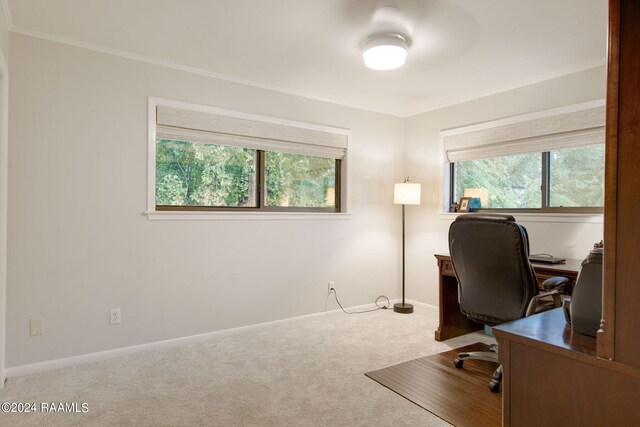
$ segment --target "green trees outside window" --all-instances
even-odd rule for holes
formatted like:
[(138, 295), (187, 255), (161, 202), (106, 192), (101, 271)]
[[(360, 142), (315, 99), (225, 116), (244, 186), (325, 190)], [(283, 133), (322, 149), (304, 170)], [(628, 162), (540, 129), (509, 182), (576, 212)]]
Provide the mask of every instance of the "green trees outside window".
[(540, 153), (517, 155), (458, 162), (454, 165), (455, 193), (454, 201), (458, 201), (462, 197), (480, 197), (483, 208), (501, 209), (505, 208), (528, 209), (541, 207), (541, 184), (542, 174)]
[(257, 151), (245, 148), (210, 144), (205, 144), (159, 139), (156, 143), (156, 205), (189, 206), (256, 207), (256, 187)]
[(602, 210), (604, 194), (604, 144), (598, 144), (538, 153), (523, 154), (457, 162), (453, 164), (452, 171), (453, 176), (451, 198), (452, 202), (456, 202), (462, 197), (478, 197), (481, 202), (481, 208), (496, 209), (571, 210)]
[(316, 207), (336, 207), (335, 197), (336, 179), (336, 163), (334, 159), (275, 152), (265, 152), (267, 206)]
[[(331, 209), (336, 212), (339, 192), (335, 190), (339, 175), (339, 162), (333, 159), (295, 154), (265, 151), (231, 146), (158, 139), (156, 143), (156, 206), (163, 209), (182, 208), (245, 208), (262, 209), (291, 208), (315, 210)], [(261, 193), (261, 181), (265, 188), (263, 200)]]
[(550, 207), (604, 207), (604, 144), (599, 144), (554, 151), (550, 151), (549, 170), (550, 184), (549, 182)]

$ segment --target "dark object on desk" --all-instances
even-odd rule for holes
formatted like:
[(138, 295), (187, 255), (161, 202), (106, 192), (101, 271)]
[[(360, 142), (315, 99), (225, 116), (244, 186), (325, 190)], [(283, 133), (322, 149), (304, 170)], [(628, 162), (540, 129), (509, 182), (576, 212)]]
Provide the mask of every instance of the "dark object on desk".
[[(529, 261), (529, 245), (527, 230), (516, 222), (512, 215), (470, 214), (456, 217), (449, 230), (449, 246), (452, 262), (459, 284), (459, 302), (461, 312), (471, 320), (491, 327), (500, 324), (518, 319), (552, 307), (560, 307), (561, 300), (558, 289), (570, 282), (567, 278), (551, 278), (543, 283), (543, 288), (554, 287), (549, 292), (539, 293), (537, 277)], [(497, 345), (493, 345), (490, 352), (460, 353), (454, 363), (455, 367), (462, 367), (465, 359), (477, 359), (498, 363), (497, 352)], [(493, 392), (499, 392), (502, 375), (502, 364), (494, 372), (489, 388)]]
[(567, 314), (567, 307), (565, 307), (565, 316), (569, 315), (567, 320), (572, 326), (572, 330), (579, 333), (595, 337), (602, 317), (602, 266), (603, 248), (592, 250), (583, 262), (576, 286), (571, 300), (566, 304), (571, 306)]
[(559, 258), (544, 254), (536, 254), (534, 255), (530, 255), (529, 257), (529, 261), (532, 262), (536, 262), (554, 264), (561, 264), (566, 263), (566, 259), (564, 258)]

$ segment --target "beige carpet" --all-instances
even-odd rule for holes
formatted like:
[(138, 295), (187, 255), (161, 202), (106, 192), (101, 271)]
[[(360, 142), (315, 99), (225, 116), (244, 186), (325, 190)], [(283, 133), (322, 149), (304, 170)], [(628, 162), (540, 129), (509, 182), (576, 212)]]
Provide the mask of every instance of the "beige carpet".
[(444, 426), (448, 423), (365, 377), (365, 372), (479, 341), (491, 341), (479, 333), (439, 343), (432, 339), (437, 324), (437, 311), (418, 305), (414, 314), (404, 315), (385, 310), (359, 315), (334, 314), (261, 327), (192, 344), (37, 374), (9, 379), (4, 389), (0, 391), (0, 402), (67, 402), (88, 403), (88, 413), (0, 413), (0, 425), (14, 426), (29, 425), (47, 426), (64, 425), (91, 426), (385, 426)]

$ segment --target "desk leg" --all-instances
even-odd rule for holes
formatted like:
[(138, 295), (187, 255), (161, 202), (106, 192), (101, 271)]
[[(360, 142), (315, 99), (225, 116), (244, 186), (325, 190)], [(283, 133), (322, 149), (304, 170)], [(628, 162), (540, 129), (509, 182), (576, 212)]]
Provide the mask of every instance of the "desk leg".
[(440, 274), (439, 287), (440, 295), (439, 293), (440, 302), (439, 306), (440, 310), (439, 317), (440, 324), (435, 332), (435, 341), (442, 341), (462, 335), (482, 330), (483, 326), (470, 320), (460, 312), (458, 300), (458, 286), (456, 278), (452, 276)]

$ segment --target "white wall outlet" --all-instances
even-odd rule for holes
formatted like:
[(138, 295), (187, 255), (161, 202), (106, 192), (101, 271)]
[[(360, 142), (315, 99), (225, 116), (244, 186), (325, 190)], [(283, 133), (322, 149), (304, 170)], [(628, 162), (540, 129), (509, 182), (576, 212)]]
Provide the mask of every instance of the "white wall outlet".
[(114, 324), (121, 323), (121, 312), (120, 308), (110, 309), (110, 324)]
[(43, 319), (31, 319), (30, 322), (30, 336), (44, 335), (43, 323)]
[(329, 281), (328, 283), (327, 292), (330, 293), (331, 293), (332, 289), (334, 289), (335, 282), (333, 281)]

